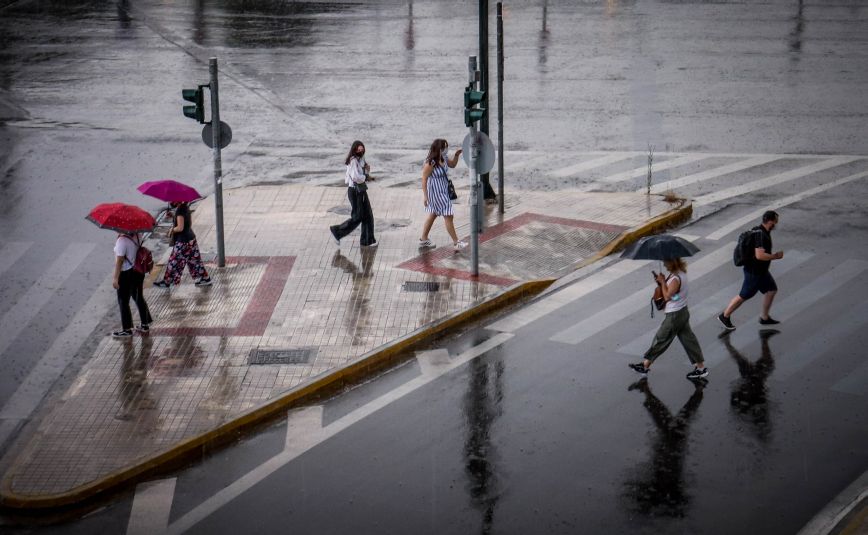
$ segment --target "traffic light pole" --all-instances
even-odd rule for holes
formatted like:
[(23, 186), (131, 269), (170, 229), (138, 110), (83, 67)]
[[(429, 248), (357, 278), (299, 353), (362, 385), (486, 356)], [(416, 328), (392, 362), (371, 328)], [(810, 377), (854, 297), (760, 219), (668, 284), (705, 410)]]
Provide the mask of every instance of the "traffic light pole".
[[(489, 5), (488, 0), (479, 0), (479, 64), (478, 68), (480, 72), (479, 83), (479, 90), (485, 93), (484, 99), (481, 105), (484, 109), (489, 109), (489, 100), (488, 96), (489, 86), (489, 63), (488, 40), (489, 35), (488, 24), (489, 15), (487, 10)], [(495, 194), (493, 189), (490, 184), (490, 180), (489, 173), (485, 172), (480, 178), (485, 199), (493, 199)], [(488, 135), (490, 131), (488, 113), (481, 119), (479, 130)]]
[(212, 150), (214, 166), (215, 198), (216, 227), (217, 239), (217, 267), (225, 267), (225, 255), (223, 225), (222, 173), (221, 152), (221, 126), (219, 112), (218, 81), (218, 73), (217, 58), (209, 58), (209, 69), (210, 79), (209, 86), (211, 94), (211, 125), (213, 146)]
[(498, 73), (497, 83), (498, 105), (498, 193), (499, 213), (503, 215), (505, 210), (504, 191), (504, 167), (503, 156), (504, 152), (503, 131), (503, 91), (504, 71), (503, 35), (502, 2), (497, 2), (496, 6), (497, 20), (497, 51)]
[[(479, 142), (476, 133), (476, 122), (471, 122), (469, 126), (470, 145), (469, 164), (469, 170), (471, 186), (470, 203), (471, 243), (471, 276), (479, 276), (479, 256), (480, 210), (483, 204), (481, 200), (482, 194), (477, 165), (479, 153)], [(477, 78), (477, 60), (476, 56), (470, 56), (468, 63), (469, 86), (472, 91), (476, 88)]]

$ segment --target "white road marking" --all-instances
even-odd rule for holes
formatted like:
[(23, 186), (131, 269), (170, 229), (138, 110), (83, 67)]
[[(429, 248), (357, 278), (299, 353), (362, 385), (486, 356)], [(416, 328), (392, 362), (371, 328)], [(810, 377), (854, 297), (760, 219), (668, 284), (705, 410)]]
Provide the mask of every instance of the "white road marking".
[(287, 427), (284, 452), (292, 453), (299, 455), (322, 441), (323, 419), (323, 405), (313, 405), (292, 410), (287, 413)]
[(562, 168), (550, 172), (549, 174), (554, 177), (561, 178), (571, 177), (585, 171), (620, 161), (633, 158), (637, 155), (633, 153), (614, 153), (582, 162), (581, 162)]
[(450, 365), (450, 359), (448, 350), (444, 349), (437, 349), (433, 350), (425, 351), (417, 353), (417, 360), (420, 366), (422, 374), (426, 376), (437, 376), (442, 374), (442, 370)]
[[(676, 157), (664, 161), (652, 164), (652, 174), (661, 171), (690, 163), (707, 158), (708, 154), (690, 154), (682, 156)], [(600, 178), (599, 182), (619, 182), (645, 176), (647, 173), (647, 165), (630, 170)]]
[[(835, 321), (823, 325), (821, 331), (800, 343), (797, 350), (786, 354), (783, 358), (777, 359), (776, 369), (773, 376), (775, 379), (784, 380), (796, 374), (812, 362), (829, 352), (831, 347), (836, 341), (841, 340), (853, 332), (865, 329), (868, 324), (868, 304), (862, 304), (855, 309), (847, 311), (844, 317), (840, 317)], [(864, 392), (865, 383), (861, 385)]]
[[(512, 338), (513, 334), (501, 333), (482, 343), (469, 349), (450, 361), (449, 365), (440, 367), (440, 375), (421, 375), (346, 415), (323, 428), (320, 437), (320, 442), (333, 436), (368, 416), (380, 410), (391, 403), (429, 383), (444, 373), (456, 368), (485, 353), (501, 345)], [(205, 501), (171, 524), (166, 531), (170, 534), (182, 534), (299, 456), (303, 452), (296, 449), (281, 452), (246, 474)]]
[(34, 242), (9, 242), (0, 249), (0, 274), (1, 274), (8, 270), (29, 248)]
[(176, 482), (176, 478), (147, 482), (137, 485), (126, 533), (128, 535), (151, 535), (164, 532), (167, 528), (173, 500)]
[(858, 396), (866, 396), (866, 385), (868, 385), (868, 362), (864, 361), (849, 374), (834, 384), (831, 390)]
[[(692, 325), (694, 326), (704, 321), (715, 318), (738, 292), (742, 283), (738, 282), (725, 287), (709, 297), (697, 302), (690, 300), (689, 311)], [(639, 336), (632, 341), (616, 350), (620, 353), (635, 356), (643, 356), (650, 345), (657, 331), (656, 327)], [(783, 260), (775, 261), (775, 276), (782, 275), (807, 261), (815, 255), (811, 253), (798, 251), (789, 251)]]
[[(781, 329), (785, 328), (787, 322), (862, 274), (868, 267), (868, 261), (850, 259), (843, 262), (784, 299), (777, 299), (771, 310), (771, 316), (782, 322)], [(830, 323), (824, 326), (821, 333), (801, 342), (797, 352), (787, 354), (786, 358), (779, 359), (774, 375), (775, 379), (785, 379), (825, 353), (825, 348), (830, 340), (837, 339), (854, 328), (851, 322), (845, 319)], [(745, 328), (734, 331), (730, 336), (731, 344), (737, 348), (742, 348), (757, 340), (756, 328), (763, 328), (757, 323), (759, 315), (752, 315), (746, 320), (736, 312), (738, 319), (737, 323), (744, 321)], [(704, 352), (707, 365), (712, 365), (724, 360), (728, 354), (723, 344), (713, 346)], [(864, 323), (865, 315), (859, 316), (854, 312), (848, 316)], [(865, 310), (865, 304), (859, 308)]]
[(95, 247), (95, 243), (70, 243), (41, 276), (14, 305), (9, 308), (0, 320), (0, 356), (6, 351), (15, 339), (38, 314), (41, 308), (46, 305), (77, 267), (91, 252)]
[[(621, 299), (616, 303), (580, 322), (559, 332), (550, 338), (552, 341), (576, 345), (596, 334), (622, 321), (628, 316), (644, 308), (649, 308), (652, 290), (649, 283), (649, 286)], [(691, 275), (690, 281), (694, 281), (720, 267), (727, 260), (731, 257), (734, 242), (718, 249), (702, 257), (692, 264), (688, 273)]]
[(586, 295), (649, 265), (650, 261), (620, 261), (573, 284), (530, 305), (526, 306), (495, 322), (486, 326), (487, 329), (503, 332), (513, 332), (581, 298)]
[[(759, 166), (779, 159), (779, 156), (759, 156), (743, 161), (736, 162), (693, 174), (652, 185), (652, 193), (658, 193), (689, 185), (698, 182), (707, 180), (753, 167)], [(646, 188), (639, 188), (636, 192), (644, 192)]]
[(744, 227), (753, 222), (758, 224), (758, 221), (766, 210), (775, 210), (780, 208), (800, 201), (830, 189), (868, 176), (868, 172), (861, 172), (818, 186), (797, 194), (789, 196), (772, 203), (765, 207), (754, 211), (738, 219), (731, 222), (708, 235), (706, 239), (713, 240), (717, 240), (736, 230)]
[[(115, 300), (110, 278), (107, 278), (97, 289), (85, 305), (77, 312), (68, 325), (60, 334), (7, 401), (0, 412), (0, 420), (23, 420), (29, 418), (50, 388), (76, 354), (77, 350), (99, 323), (109, 304)], [(0, 429), (0, 445), (5, 441), (5, 429)]]
[(744, 184), (724, 189), (698, 197), (693, 202), (694, 206), (702, 206), (780, 184), (786, 182), (800, 178), (862, 159), (862, 157), (840, 156), (831, 158), (815, 163)]

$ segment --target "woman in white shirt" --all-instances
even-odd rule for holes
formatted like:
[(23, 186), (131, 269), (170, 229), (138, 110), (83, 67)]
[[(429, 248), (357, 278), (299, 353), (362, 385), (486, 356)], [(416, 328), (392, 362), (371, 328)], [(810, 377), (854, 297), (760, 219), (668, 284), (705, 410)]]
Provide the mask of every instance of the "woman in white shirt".
[(334, 225), (330, 227), (333, 239), (338, 246), (340, 246), (340, 240), (350, 233), (361, 224), (360, 246), (376, 247), (378, 243), (374, 235), (374, 219), (371, 206), (367, 192), (367, 181), (374, 181), (370, 174), (370, 168), (364, 158), (366, 146), (359, 140), (353, 142), (345, 161), (347, 167), (345, 181), (348, 187), (347, 195), (351, 206), (351, 217), (339, 225)]
[(143, 333), (149, 332), (149, 326), (152, 321), (148, 306), (144, 298), (143, 290), (144, 274), (134, 269), (137, 252), (141, 244), (141, 237), (137, 234), (119, 233), (114, 247), (115, 263), (113, 277), (113, 286), (116, 290), (122, 323), (122, 330), (113, 332), (113, 336), (118, 338), (131, 337), (133, 333), (133, 320), (129, 300), (133, 298), (137, 306), (141, 323), (136, 329)]
[(694, 370), (687, 374), (687, 378), (693, 380), (700, 379), (708, 375), (708, 371), (704, 364), (704, 360), (701, 348), (697, 339), (689, 324), (689, 314), (687, 305), (688, 293), (688, 284), (686, 270), (686, 264), (682, 258), (664, 260), (664, 265), (670, 276), (655, 273), (655, 282), (660, 285), (666, 304), (664, 309), (665, 315), (663, 322), (657, 332), (650, 348), (646, 352), (642, 363), (628, 364), (632, 369), (643, 375), (647, 375), (651, 365), (671, 344), (673, 340), (677, 337), (684, 348), (691, 362), (694, 366)]

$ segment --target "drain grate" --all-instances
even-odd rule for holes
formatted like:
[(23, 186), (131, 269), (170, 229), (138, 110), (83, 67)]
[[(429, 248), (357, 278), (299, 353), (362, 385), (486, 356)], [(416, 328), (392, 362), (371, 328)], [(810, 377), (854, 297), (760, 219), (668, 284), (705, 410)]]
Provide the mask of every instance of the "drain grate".
[(275, 365), (298, 364), (305, 364), (309, 363), (316, 353), (316, 348), (300, 348), (296, 349), (251, 349), (248, 359), (248, 365)]
[(402, 286), (402, 290), (406, 292), (437, 292), (441, 290), (441, 282), (417, 281), (405, 281)]

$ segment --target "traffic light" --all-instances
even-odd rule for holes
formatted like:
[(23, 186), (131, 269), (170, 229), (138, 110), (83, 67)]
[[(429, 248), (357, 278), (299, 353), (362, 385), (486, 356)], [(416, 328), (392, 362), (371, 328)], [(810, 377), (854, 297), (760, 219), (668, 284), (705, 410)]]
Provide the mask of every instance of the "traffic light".
[(487, 109), (483, 107), (473, 108), (483, 102), (485, 98), (485, 91), (476, 91), (472, 89), (472, 86), (468, 85), (465, 90), (464, 95), (464, 102), (465, 108), (464, 112), (465, 122), (465, 126), (469, 127), (474, 123), (486, 117), (487, 113)]
[(203, 87), (207, 87), (207, 85), (199, 85), (197, 89), (182, 89), (182, 96), (184, 100), (194, 103), (194, 105), (189, 105), (183, 106), (183, 114), (187, 117), (197, 120), (201, 124), (205, 124), (204, 115), (204, 98)]

